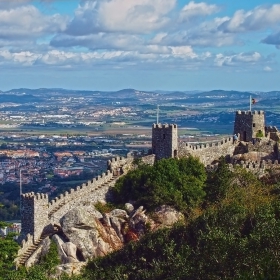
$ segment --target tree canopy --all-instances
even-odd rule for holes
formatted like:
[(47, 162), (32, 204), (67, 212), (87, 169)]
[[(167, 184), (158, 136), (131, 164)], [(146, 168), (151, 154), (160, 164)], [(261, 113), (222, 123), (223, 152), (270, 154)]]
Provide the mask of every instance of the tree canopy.
[(117, 182), (113, 190), (114, 194), (114, 199), (119, 203), (123, 203), (131, 201), (137, 206), (142, 205), (149, 210), (164, 204), (173, 206), (178, 209), (183, 211), (198, 204), (202, 200), (205, 195), (204, 187), (207, 176), (204, 166), (196, 158), (191, 157), (179, 159), (174, 158), (164, 159), (156, 162), (153, 166), (145, 165), (141, 165), (135, 170), (131, 171), (125, 176), (120, 178)]

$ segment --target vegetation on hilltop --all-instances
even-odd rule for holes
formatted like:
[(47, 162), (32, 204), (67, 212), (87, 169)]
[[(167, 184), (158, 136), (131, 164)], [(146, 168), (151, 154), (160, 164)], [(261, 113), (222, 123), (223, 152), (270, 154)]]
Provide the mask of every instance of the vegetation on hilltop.
[(193, 157), (177, 159), (170, 158), (158, 161), (152, 166), (140, 164), (139, 168), (129, 172), (126, 176), (120, 178), (113, 189), (114, 199), (116, 203), (125, 203), (131, 200), (136, 207), (143, 205), (145, 209), (152, 210), (159, 206), (164, 204), (173, 206), (179, 210), (186, 212), (200, 203), (205, 195), (204, 188), (205, 182), (207, 177), (205, 169), (202, 163), (197, 159)]
[[(280, 279), (280, 199), (279, 184), (275, 174), (261, 179), (241, 168), (231, 171), (223, 159), (217, 170), (206, 173), (199, 162), (193, 158), (188, 159), (168, 159), (157, 162), (153, 168), (140, 164), (138, 169), (130, 172), (120, 180), (116, 186), (115, 196), (118, 203), (126, 202), (132, 200), (139, 205), (143, 203), (150, 211), (162, 203), (172, 205), (188, 214), (186, 223), (177, 225), (171, 229), (163, 229), (153, 233), (149, 233), (138, 242), (131, 242), (122, 249), (104, 257), (92, 260), (87, 266), (82, 275), (70, 278), (75, 280), (88, 279), (131, 279), (135, 280), (156, 279)], [(12, 272), (2, 269), (6, 274), (6, 279), (46, 279), (52, 265), (47, 268), (41, 265), (33, 267), (29, 272)]]

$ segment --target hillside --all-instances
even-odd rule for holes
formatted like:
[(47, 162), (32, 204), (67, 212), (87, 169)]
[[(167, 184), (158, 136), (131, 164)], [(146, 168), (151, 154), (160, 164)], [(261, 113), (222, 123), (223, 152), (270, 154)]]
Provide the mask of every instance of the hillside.
[[(189, 162), (187, 169), (179, 162), (170, 159), (158, 163), (154, 169), (148, 169), (144, 166), (129, 173), (127, 179), (120, 181), (115, 194), (122, 196), (122, 191), (127, 190), (126, 182), (133, 180), (133, 190), (127, 194), (126, 199), (133, 199), (136, 204), (140, 203), (152, 213), (154, 206), (153, 202), (161, 204), (160, 198), (181, 211), (185, 214), (185, 220), (171, 228), (153, 231), (147, 234), (137, 242), (130, 242), (120, 250), (101, 258), (90, 261), (85, 270), (80, 276), (73, 276), (69, 279), (156, 279), (278, 279), (280, 264), (279, 250), (280, 228), (279, 177), (278, 173), (274, 171), (268, 176), (261, 179), (243, 169), (238, 168), (230, 172), (226, 163), (221, 159), (218, 169), (207, 173), (207, 179), (196, 161)], [(57, 256), (53, 252), (44, 259), (40, 265), (35, 266), (27, 272), (23, 270), (11, 272), (2, 269), (6, 274), (5, 279), (47, 279), (56, 272), (52, 268), (57, 262)], [(156, 192), (148, 192), (143, 200), (143, 192), (139, 192), (139, 187), (143, 186), (143, 180), (157, 185)], [(171, 172), (180, 172), (185, 179), (181, 182), (180, 175), (170, 179)], [(191, 177), (196, 173), (197, 182), (196, 188), (191, 188), (195, 178)], [(168, 199), (170, 191), (177, 193), (172, 199)], [(204, 182), (203, 192), (196, 192), (201, 188), (200, 182)], [(163, 172), (163, 176), (157, 177), (157, 171)], [(60, 276), (55, 279), (67, 279), (69, 278)]]

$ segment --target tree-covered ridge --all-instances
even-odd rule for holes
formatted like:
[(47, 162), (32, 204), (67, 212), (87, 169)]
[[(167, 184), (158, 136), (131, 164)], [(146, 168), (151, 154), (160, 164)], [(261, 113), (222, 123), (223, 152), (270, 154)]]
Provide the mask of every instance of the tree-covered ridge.
[[(116, 204), (134, 200), (136, 205), (142, 205), (151, 211), (159, 205), (164, 204), (172, 205), (186, 214), (186, 221), (172, 228), (149, 233), (138, 242), (131, 242), (122, 249), (99, 259), (91, 260), (82, 275), (70, 279), (140, 279), (241, 279), (280, 279), (280, 197), (278, 177), (274, 174), (261, 179), (241, 168), (230, 171), (226, 162), (222, 159), (216, 171), (207, 172), (198, 160), (194, 158), (188, 159), (169, 159), (158, 161), (153, 167), (140, 164), (138, 169), (130, 172), (119, 180), (115, 189)], [(43, 261), (43, 266), (35, 266), (31, 271), (6, 272), (6, 279), (25, 279), (48, 279), (51, 269)]]
[(197, 218), (189, 219), (187, 224), (178, 225), (174, 228), (158, 231), (147, 236), (138, 243), (132, 243), (120, 251), (97, 260), (93, 260), (89, 265), (84, 275), (84, 279), (229, 279), (280, 279), (280, 238), (280, 204), (277, 184), (266, 184), (269, 178), (259, 179), (251, 173), (239, 168), (232, 173), (222, 159), (217, 171), (209, 172), (204, 190), (206, 194), (205, 199), (191, 209), (201, 214)]
[(164, 159), (156, 162), (153, 166), (145, 165), (141, 165), (136, 169), (130, 172), (125, 176), (120, 178), (113, 189), (115, 202), (120, 203), (125, 203), (131, 200), (137, 206), (143, 205), (145, 209), (152, 210), (159, 206), (164, 204), (173, 206), (179, 210), (186, 211), (194, 207), (200, 203), (206, 194), (204, 190), (207, 175), (203, 165), (198, 159), (191, 157), (187, 158), (177, 159), (176, 158)]

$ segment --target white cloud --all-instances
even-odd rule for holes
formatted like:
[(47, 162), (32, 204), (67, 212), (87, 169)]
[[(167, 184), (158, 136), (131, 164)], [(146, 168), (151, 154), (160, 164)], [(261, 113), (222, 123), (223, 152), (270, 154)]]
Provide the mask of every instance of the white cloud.
[(262, 69), (266, 72), (271, 72), (272, 70), (272, 68), (268, 66), (266, 66)]
[(158, 48), (158, 46), (151, 46), (147, 46), (146, 52), (132, 51), (107, 51), (77, 52), (54, 50), (48, 51), (44, 53), (38, 53), (29, 51), (13, 52), (6, 50), (0, 51), (0, 64), (3, 65), (33, 66), (34, 65), (78, 67), (93, 67), (96, 65), (113, 65), (122, 67), (126, 65), (153, 65), (157, 64), (172, 65), (179, 59), (179, 61), (187, 61), (189, 62), (199, 60), (203, 60), (212, 55), (206, 54), (205, 53), (200, 56), (193, 51), (191, 47), (187, 46), (183, 47), (170, 47)]
[(7, 50), (2, 50), (4, 51), (0, 51), (0, 63), (2, 64), (6, 64), (8, 61), (11, 65), (12, 64), (27, 66), (33, 65), (36, 60), (40, 57), (40, 55), (33, 53), (29, 51), (25, 51), (13, 53)]
[(275, 4), (270, 6), (259, 6), (254, 9), (247, 12), (240, 10), (236, 11), (232, 18), (225, 22), (221, 24), (220, 29), (226, 32), (230, 32), (235, 33), (260, 30), (277, 26), (280, 22), (280, 4)]
[[(275, 27), (280, 22), (280, 18), (274, 15), (279, 14), (280, 5), (260, 6), (247, 12), (241, 10), (236, 12), (232, 17), (224, 16), (205, 21), (206, 17), (220, 11), (218, 6), (207, 2), (198, 2), (190, 1), (180, 10), (176, 10), (176, 0), (82, 0), (74, 15), (72, 20), (59, 14), (45, 15), (27, 0), (18, 0), (18, 5), (0, 6), (0, 64), (6, 66), (40, 67), (39, 66), (54, 68), (59, 67), (72, 69), (100, 67), (128, 67), (133, 66), (158, 69), (162, 67), (192, 69), (194, 68), (220, 66), (236, 69), (252, 69), (256, 66), (263, 71), (269, 71), (273, 58), (265, 58), (255, 48), (250, 52), (233, 53), (233, 49), (227, 48), (227, 55), (213, 48), (230, 46), (238, 44), (242, 47), (239, 36), (241, 33), (262, 30), (267, 27)], [(262, 41), (267, 44), (280, 45), (280, 32), (269, 36)]]
[(33, 6), (30, 5), (26, 6), (22, 6), (7, 10), (0, 10), (0, 39), (12, 40), (16, 40), (30, 38), (36, 38), (43, 35), (51, 33), (56, 32), (62, 31), (66, 26), (66, 18), (57, 14), (50, 16), (43, 15), (38, 9)]
[(251, 53), (242, 53), (230, 55), (217, 54), (215, 60), (215, 64), (218, 66), (231, 66), (250, 65), (254, 65), (262, 59), (262, 57), (260, 53), (258, 52), (255, 52)]
[(176, 0), (132, 0), (97, 0), (95, 1), (84, 1), (76, 11), (75, 16), (71, 23), (68, 25), (67, 33), (73, 35), (84, 35), (102, 32), (122, 32), (145, 33), (160, 29), (166, 25), (169, 21), (168, 13), (175, 7)]
[(179, 21), (182, 22), (188, 22), (192, 20), (197, 17), (210, 15), (219, 11), (220, 9), (217, 5), (211, 4), (213, 5), (207, 5), (209, 4), (203, 2), (199, 3), (195, 3), (194, 1), (190, 1), (187, 5), (184, 6), (180, 13), (179, 17)]
[(134, 49), (136, 45), (138, 48), (144, 44), (144, 40), (140, 37), (135, 35), (129, 34), (114, 33), (110, 33), (98, 32), (100, 33), (83, 36), (73, 36), (65, 34), (61, 34), (53, 38), (50, 44), (54, 47), (68, 47), (79, 46), (86, 47), (92, 50), (101, 49), (116, 49), (123, 50)]
[(207, 47), (212, 46), (218, 47), (235, 44), (236, 42), (235, 34), (225, 33), (217, 29), (221, 24), (229, 19), (227, 16), (222, 18), (215, 18), (214, 20), (207, 22), (203, 22), (191, 28), (184, 28), (174, 31), (171, 33), (160, 33), (160, 35), (154, 37), (153, 41), (157, 42), (158, 44), (175, 45), (173, 46), (187, 45), (203, 47)]

